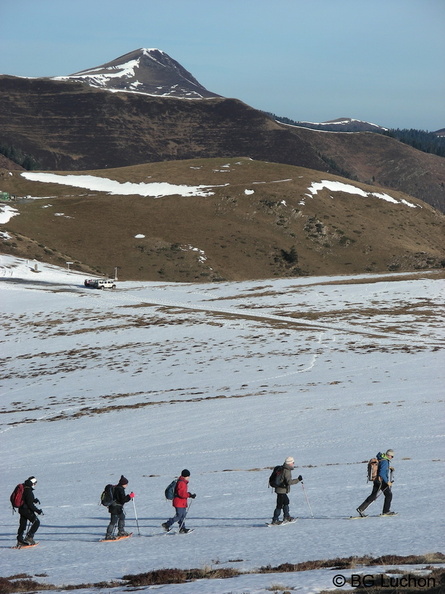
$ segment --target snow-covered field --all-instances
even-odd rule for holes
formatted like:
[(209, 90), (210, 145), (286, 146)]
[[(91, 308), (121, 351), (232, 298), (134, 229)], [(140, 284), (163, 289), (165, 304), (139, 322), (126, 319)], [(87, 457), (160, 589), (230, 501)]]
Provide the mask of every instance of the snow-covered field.
[[(25, 573), (42, 582), (60, 585), (119, 580), (123, 575), (163, 568), (233, 567), (248, 571), (263, 566), (356, 555), (415, 554), (443, 551), (444, 434), (443, 411), (444, 377), (443, 282), (433, 273), (427, 278), (402, 275), (289, 279), (200, 285), (120, 282), (114, 292), (85, 289), (82, 275), (39, 263), (37, 273), (33, 263), (0, 255), (1, 348), (0, 417), (2, 505), (0, 509), (1, 577)], [(209, 580), (158, 587), (161, 592), (186, 593), (266, 592), (274, 583), (306, 593), (332, 587), (333, 571), (321, 570), (299, 573), (247, 575), (227, 580)], [(376, 516), (352, 522), (349, 517), (370, 491), (364, 461), (388, 447), (395, 450), (394, 518), (380, 518), (381, 498), (367, 511)], [(31, 475), (38, 477), (36, 492), (45, 514), (38, 535), (39, 547), (29, 550), (13, 550), (19, 517), (7, 505), (13, 487)], [(109, 515), (98, 503), (104, 484), (118, 480), (122, 473), (130, 480), (129, 488), (136, 493), (135, 506), (127, 504), (127, 527), (136, 533), (132, 540), (100, 544)], [(291, 513), (300, 519), (287, 527), (268, 528), (276, 499), (266, 484), (271, 468), (289, 455), (294, 456), (305, 483), (291, 488)], [(196, 530), (187, 536), (163, 534), (160, 524), (172, 514), (171, 504), (164, 500), (164, 488), (184, 468), (191, 469), (190, 489), (197, 493), (186, 522)]]

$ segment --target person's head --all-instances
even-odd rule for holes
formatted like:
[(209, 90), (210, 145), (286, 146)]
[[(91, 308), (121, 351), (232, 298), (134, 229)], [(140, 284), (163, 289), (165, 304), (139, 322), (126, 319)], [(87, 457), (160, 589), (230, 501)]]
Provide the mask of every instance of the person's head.
[(394, 458), (394, 451), (392, 449), (388, 449), (386, 452), (386, 457), (391, 459)]
[(118, 485), (123, 487), (125, 488), (128, 484), (128, 479), (122, 475), (121, 476)]
[(190, 473), (191, 472), (187, 469), (183, 469), (181, 473), (181, 477), (182, 477), (187, 481), (189, 481)]
[(37, 479), (33, 476), (30, 476), (27, 480), (26, 482), (32, 487), (34, 488), (35, 487), (37, 483)]
[(285, 460), (284, 464), (290, 467), (293, 467), (295, 465), (294, 460), (294, 458), (290, 456), (288, 456)]

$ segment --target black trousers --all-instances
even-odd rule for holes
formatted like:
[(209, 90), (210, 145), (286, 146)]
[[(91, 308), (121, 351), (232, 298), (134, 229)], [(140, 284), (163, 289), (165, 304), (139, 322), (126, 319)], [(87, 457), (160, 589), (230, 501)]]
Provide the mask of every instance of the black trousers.
[(27, 525), (28, 521), (32, 524), (28, 532), (29, 536), (33, 537), (40, 525), (40, 522), (34, 512), (29, 511), (23, 513), (19, 511), (20, 517), (19, 527), (17, 535), (18, 540), (23, 540), (24, 535)]
[(284, 494), (278, 493), (277, 496), (276, 508), (274, 512), (273, 521), (278, 521), (282, 510), (284, 515), (284, 518), (289, 517), (289, 503), (290, 503), (288, 495), (285, 492)]
[(125, 527), (125, 515), (124, 510), (122, 505), (113, 505), (109, 507), (110, 515), (110, 522), (107, 528), (106, 535), (107, 538), (111, 537), (114, 531), (116, 524), (118, 525), (118, 534), (123, 532)]
[(363, 512), (372, 502), (376, 500), (379, 492), (381, 490), (384, 496), (383, 514), (388, 513), (390, 509), (392, 498), (392, 493), (391, 488), (386, 482), (376, 479), (373, 483), (373, 489), (371, 493), (359, 507), (358, 509)]

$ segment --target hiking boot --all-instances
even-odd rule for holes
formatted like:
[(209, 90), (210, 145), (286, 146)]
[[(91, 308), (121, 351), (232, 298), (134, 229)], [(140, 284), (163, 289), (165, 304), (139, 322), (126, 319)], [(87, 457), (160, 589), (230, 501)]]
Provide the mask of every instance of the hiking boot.
[(280, 525), (282, 522), (279, 520), (272, 520), (271, 525)]
[(103, 540), (115, 540), (116, 538), (112, 535), (106, 535)]
[(284, 516), (283, 523), (290, 522), (294, 521), (295, 519), (295, 518), (290, 516), (286, 516), (285, 518)]
[(359, 508), (357, 508), (356, 511), (358, 512), (359, 516), (364, 517), (366, 517), (366, 513), (365, 515), (364, 512)]
[(166, 532), (169, 532), (170, 531), (170, 527), (167, 523), (167, 522), (163, 523), (162, 522), (162, 526)]
[(20, 547), (29, 546), (27, 542), (22, 538), (18, 538), (17, 541), (17, 547)]
[(125, 531), (122, 531), (118, 532), (117, 536), (119, 537), (130, 536), (130, 533), (129, 533)]
[(192, 530), (185, 528), (181, 528), (179, 531), (180, 534), (186, 534)]
[(389, 512), (382, 513), (381, 516), (390, 516), (397, 515), (397, 512), (391, 511), (387, 511)]
[(27, 535), (24, 540), (25, 544), (30, 545), (35, 545), (35, 541), (31, 535)]

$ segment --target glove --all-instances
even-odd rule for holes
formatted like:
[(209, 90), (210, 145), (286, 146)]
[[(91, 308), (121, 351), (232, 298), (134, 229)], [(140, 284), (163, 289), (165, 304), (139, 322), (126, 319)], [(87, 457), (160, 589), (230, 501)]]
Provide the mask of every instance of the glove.
[(129, 495), (130, 499), (133, 499), (135, 497), (135, 493), (133, 492), (132, 491)]
[(190, 494), (189, 497), (193, 499), (195, 499), (196, 498), (196, 494)]
[(34, 499), (34, 503), (39, 504), (40, 504), (40, 500), (38, 499)]
[(39, 510), (40, 509), (36, 510), (36, 513), (39, 515), (43, 514), (43, 511), (41, 509)]
[(303, 479), (302, 475), (300, 475), (299, 474), (298, 479), (301, 483), (303, 480)]

